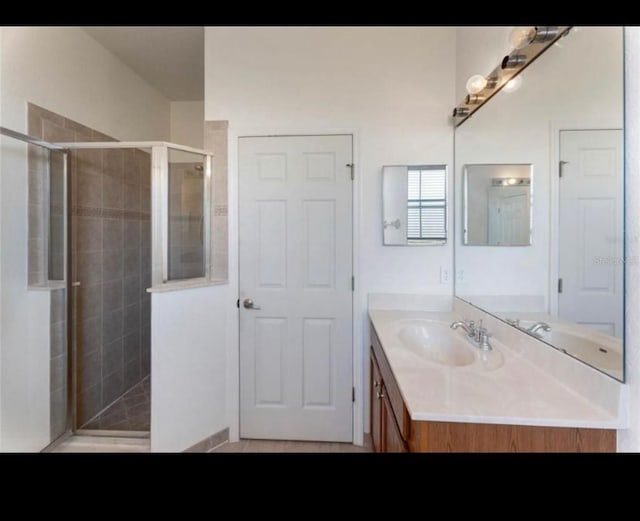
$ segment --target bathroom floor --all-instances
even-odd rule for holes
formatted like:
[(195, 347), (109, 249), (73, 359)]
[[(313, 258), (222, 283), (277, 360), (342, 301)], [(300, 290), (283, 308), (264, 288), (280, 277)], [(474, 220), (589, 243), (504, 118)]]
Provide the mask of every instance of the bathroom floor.
[(147, 377), (122, 396), (106, 409), (83, 426), (82, 429), (118, 430), (129, 431), (150, 431), (150, 377)]
[(272, 452), (277, 453), (326, 453), (337, 452), (341, 453), (360, 452), (373, 452), (367, 435), (365, 438), (365, 446), (359, 446), (348, 443), (336, 443), (314, 442), (292, 441), (266, 440), (242, 440), (232, 443), (225, 443), (209, 452), (254, 453)]

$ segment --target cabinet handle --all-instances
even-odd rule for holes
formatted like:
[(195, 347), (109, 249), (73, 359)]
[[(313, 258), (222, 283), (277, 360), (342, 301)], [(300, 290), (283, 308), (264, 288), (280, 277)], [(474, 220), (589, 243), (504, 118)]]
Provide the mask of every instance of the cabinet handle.
[(378, 399), (380, 399), (384, 398), (384, 393), (382, 392), (377, 392), (376, 394)]
[(373, 384), (374, 388), (377, 388), (379, 386), (379, 382), (378, 382), (374, 380)]

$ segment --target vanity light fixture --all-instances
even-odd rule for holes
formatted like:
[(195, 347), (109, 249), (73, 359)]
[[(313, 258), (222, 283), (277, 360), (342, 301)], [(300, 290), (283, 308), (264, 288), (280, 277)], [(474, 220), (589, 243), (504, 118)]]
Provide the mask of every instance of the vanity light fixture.
[(503, 59), (501, 63), (501, 69), (519, 69), (525, 64), (527, 60), (527, 55), (522, 54), (506, 55)]
[(521, 87), (523, 80), (522, 74), (514, 77), (505, 84), (503, 88), (504, 92), (509, 93), (511, 93), (516, 91)]
[(513, 49), (519, 50), (523, 48), (529, 44), (533, 39), (536, 35), (536, 28), (532, 27), (515, 27), (510, 34), (509, 41)]
[(532, 38), (530, 43), (546, 43), (554, 40), (559, 36), (560, 32), (560, 27), (554, 26), (541, 26), (539, 27), (535, 27), (535, 36)]
[(466, 89), (469, 94), (477, 94), (483, 90), (487, 85), (487, 80), (483, 75), (477, 74), (472, 76), (467, 80), (466, 85)]
[(560, 28), (556, 26), (540, 26), (536, 27), (515, 27), (510, 34), (509, 41), (514, 50), (520, 50), (532, 43), (545, 43), (553, 40), (558, 36)]
[(518, 27), (511, 31), (510, 40), (514, 50), (503, 58), (494, 70), (485, 76), (477, 74), (470, 77), (465, 84), (468, 94), (463, 100), (453, 111), (453, 123), (456, 127), (461, 124), (485, 103), (498, 92), (504, 88), (506, 92), (513, 92), (521, 86), (522, 80), (518, 75), (540, 55), (570, 31), (571, 26), (538, 26), (534, 27)]
[(472, 105), (481, 103), (486, 99), (482, 96), (477, 95), (479, 94), (468, 94), (465, 99), (465, 103), (468, 105)]

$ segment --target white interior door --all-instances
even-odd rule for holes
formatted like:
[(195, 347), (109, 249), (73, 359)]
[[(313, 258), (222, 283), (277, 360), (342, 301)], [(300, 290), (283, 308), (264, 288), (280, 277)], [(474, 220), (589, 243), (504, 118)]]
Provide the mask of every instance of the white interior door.
[(589, 326), (609, 334), (621, 337), (623, 328), (623, 170), (623, 135), (621, 130), (579, 130), (560, 132), (560, 157), (563, 162), (559, 193), (559, 276), (562, 280), (562, 291), (558, 295), (558, 312), (560, 317)]
[(240, 436), (246, 438), (332, 441), (352, 441), (352, 185), (350, 165), (352, 161), (352, 137), (345, 135), (330, 136), (247, 137), (239, 139), (240, 386)]

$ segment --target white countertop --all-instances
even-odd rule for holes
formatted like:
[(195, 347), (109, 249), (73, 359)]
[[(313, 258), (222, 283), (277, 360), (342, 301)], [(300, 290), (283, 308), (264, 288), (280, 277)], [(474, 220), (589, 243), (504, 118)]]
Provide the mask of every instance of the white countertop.
[[(615, 429), (624, 427), (623, 420), (575, 391), (556, 378), (520, 356), (496, 339), (491, 338), (491, 345), (504, 356), (503, 366), (487, 371), (479, 360), (467, 366), (453, 367), (433, 363), (415, 354), (403, 346), (398, 337), (398, 321), (417, 318), (437, 321), (447, 325), (461, 318), (452, 312), (398, 311), (369, 310), (369, 314), (412, 420), (547, 426)], [(478, 356), (482, 351), (472, 346)], [(463, 337), (464, 333), (460, 329), (455, 332)]]

